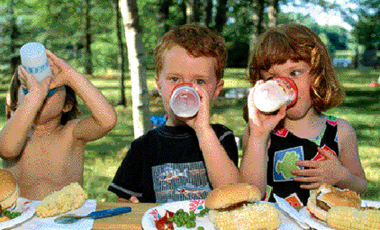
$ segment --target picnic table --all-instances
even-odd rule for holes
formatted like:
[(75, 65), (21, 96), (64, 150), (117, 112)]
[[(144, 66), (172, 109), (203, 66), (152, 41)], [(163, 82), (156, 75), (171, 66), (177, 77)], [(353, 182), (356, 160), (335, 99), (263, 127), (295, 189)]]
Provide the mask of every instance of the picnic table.
[(125, 206), (129, 206), (132, 208), (132, 212), (120, 215), (95, 220), (93, 225), (93, 229), (97, 230), (104, 229), (131, 229), (142, 230), (142, 218), (144, 214), (147, 210), (151, 208), (160, 205), (155, 203), (141, 203), (137, 204), (127, 203), (105, 202), (98, 202), (97, 205), (96, 210), (110, 209)]

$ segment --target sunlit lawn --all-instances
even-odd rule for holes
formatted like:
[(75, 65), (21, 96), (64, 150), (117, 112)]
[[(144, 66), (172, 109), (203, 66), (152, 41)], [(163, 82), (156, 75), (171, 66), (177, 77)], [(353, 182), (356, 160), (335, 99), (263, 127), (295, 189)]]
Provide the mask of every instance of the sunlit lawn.
[[(331, 109), (328, 113), (348, 120), (355, 128), (358, 136), (360, 157), (366, 174), (369, 186), (368, 191), (361, 197), (365, 199), (380, 200), (380, 87), (374, 89), (368, 85), (371, 80), (376, 80), (380, 75), (380, 71), (368, 70), (338, 70), (338, 75), (346, 90), (346, 99), (344, 104), (337, 108)], [(133, 133), (133, 125), (131, 107), (130, 82), (126, 81), (126, 92), (128, 103), (128, 107), (117, 106), (118, 122), (115, 128), (105, 137), (97, 141), (88, 144), (86, 148), (85, 169), (84, 174), (85, 182), (84, 187), (90, 197), (101, 201), (116, 201), (116, 196), (106, 190), (108, 186), (134, 138)], [(227, 69), (225, 79), (225, 86), (220, 96), (215, 102), (212, 111), (212, 122), (225, 124), (234, 131), (236, 136), (242, 138), (244, 131), (245, 123), (242, 117), (242, 109), (247, 100), (243, 99), (227, 99), (223, 96), (228, 89), (243, 87), (249, 87), (249, 83), (245, 79), (245, 69)], [(115, 106), (119, 98), (118, 80), (114, 78), (96, 79), (91, 80)], [(150, 96), (150, 108), (151, 114), (158, 115), (164, 114), (160, 98), (154, 95)], [(0, 126), (5, 125), (5, 116), (4, 109), (6, 87), (1, 87), (0, 93)], [(148, 87), (150, 92), (154, 92), (155, 86), (153, 72), (148, 72)], [(88, 115), (82, 103), (81, 105), (82, 116)]]

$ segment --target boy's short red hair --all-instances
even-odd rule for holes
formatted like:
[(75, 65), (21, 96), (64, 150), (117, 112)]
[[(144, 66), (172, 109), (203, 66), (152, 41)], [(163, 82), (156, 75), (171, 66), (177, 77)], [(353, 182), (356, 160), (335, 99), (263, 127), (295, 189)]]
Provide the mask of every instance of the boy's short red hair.
[(157, 77), (161, 73), (164, 63), (165, 53), (169, 50), (174, 46), (177, 45), (187, 50), (189, 54), (195, 57), (214, 57), (216, 60), (216, 65), (215, 69), (217, 78), (217, 80), (223, 79), (224, 71), (225, 66), (226, 68), (227, 56), (227, 49), (225, 45), (224, 40), (218, 33), (204, 26), (193, 24), (187, 24), (175, 27), (165, 34), (155, 48), (154, 52), (155, 62), (155, 68)]

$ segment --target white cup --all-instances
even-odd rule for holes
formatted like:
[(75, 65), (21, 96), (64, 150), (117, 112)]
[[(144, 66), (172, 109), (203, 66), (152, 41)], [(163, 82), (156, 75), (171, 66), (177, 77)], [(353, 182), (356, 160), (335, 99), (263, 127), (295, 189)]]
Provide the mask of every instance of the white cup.
[(42, 43), (34, 42), (30, 42), (32, 43), (27, 43), (22, 46), (20, 50), (21, 62), (25, 69), (36, 78), (38, 82), (42, 81), (48, 76), (54, 77), (51, 70), (47, 57), (45, 48)]
[(283, 106), (286, 105), (289, 107), (293, 106), (296, 102), (298, 93), (297, 85), (290, 79), (286, 77), (279, 76), (267, 81), (266, 82), (255, 87), (253, 98), (255, 106), (261, 111), (267, 113), (275, 112)]
[(169, 103), (171, 108), (175, 115), (185, 118), (191, 117), (197, 114), (198, 111), (200, 106), (200, 97), (196, 90), (194, 88), (187, 84), (181, 84), (174, 88), (172, 93), (171, 98)]

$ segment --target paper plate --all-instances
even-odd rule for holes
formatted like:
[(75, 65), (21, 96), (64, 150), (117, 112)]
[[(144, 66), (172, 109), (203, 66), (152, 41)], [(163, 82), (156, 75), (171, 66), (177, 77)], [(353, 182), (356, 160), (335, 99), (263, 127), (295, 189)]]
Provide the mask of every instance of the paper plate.
[(9, 209), (6, 209), (15, 212), (20, 212), (21, 214), (20, 216), (15, 218), (8, 221), (2, 222), (0, 224), (0, 229), (4, 229), (13, 227), (18, 224), (22, 223), (27, 220), (31, 218), (35, 213), (35, 207), (33, 203), (29, 200), (25, 198), (19, 197), (17, 201), (16, 206)]
[[(304, 217), (306, 222), (312, 227), (318, 230), (334, 230), (331, 228), (329, 228), (325, 222), (319, 221), (313, 218), (310, 213), (307, 209), (307, 207), (303, 207), (299, 212), (302, 217)], [(380, 208), (380, 202), (367, 200), (362, 200), (362, 202), (361, 206), (364, 207), (371, 207)]]
[[(196, 214), (206, 207), (204, 205), (204, 200), (190, 200), (188, 201), (182, 201), (167, 203), (160, 205), (161, 206), (151, 208), (146, 211), (142, 219), (142, 226), (144, 230), (156, 230), (155, 221), (164, 216), (167, 210), (172, 212), (176, 212), (177, 210), (182, 209), (186, 212), (193, 210)], [(201, 226), (205, 229), (216, 229), (209, 219), (207, 215), (204, 217), (196, 217), (196, 228)], [(185, 227), (178, 227), (174, 224), (175, 229), (188, 229)]]
[(373, 207), (379, 209), (380, 207), (380, 203), (379, 201), (363, 200), (362, 199), (362, 203), (361, 206), (364, 207)]
[[(187, 212), (192, 210), (196, 213), (198, 213), (205, 208), (204, 204), (204, 200), (191, 200), (187, 201), (181, 201), (163, 204), (157, 207), (154, 207), (146, 211), (142, 219), (142, 226), (144, 230), (157, 230), (155, 225), (155, 221), (164, 216), (167, 210), (174, 212), (180, 209), (182, 209)], [(281, 213), (281, 224), (277, 230), (303, 230), (297, 224), (283, 213)], [(212, 224), (207, 215), (201, 218), (199, 217), (196, 218), (196, 228), (202, 226), (208, 230), (216, 230), (217, 228)], [(182, 227), (177, 227), (174, 223), (174, 229), (184, 230), (188, 228)], [(272, 204), (277, 208), (278, 208), (277, 204)]]
[(304, 221), (310, 226), (315, 229), (320, 230), (334, 230), (331, 228), (329, 228), (325, 222), (319, 221), (313, 218), (307, 208), (306, 206), (299, 211), (299, 213), (303, 218)]

